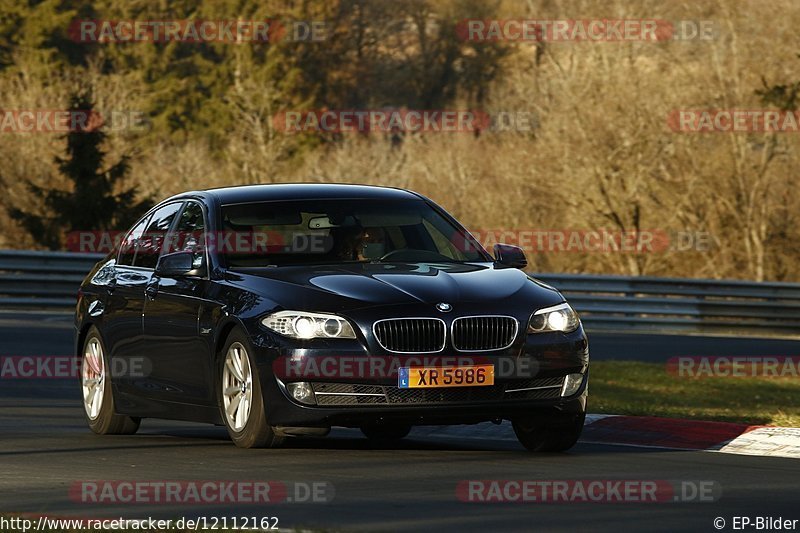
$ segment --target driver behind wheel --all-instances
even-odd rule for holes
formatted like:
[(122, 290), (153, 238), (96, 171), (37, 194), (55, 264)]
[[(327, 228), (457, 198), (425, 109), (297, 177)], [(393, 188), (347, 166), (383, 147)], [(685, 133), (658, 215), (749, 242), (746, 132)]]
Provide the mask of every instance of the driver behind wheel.
[(370, 228), (365, 228), (357, 247), (356, 251), (358, 260), (364, 261), (368, 261), (380, 259), (386, 252), (386, 233), (384, 229), (379, 227), (374, 227)]

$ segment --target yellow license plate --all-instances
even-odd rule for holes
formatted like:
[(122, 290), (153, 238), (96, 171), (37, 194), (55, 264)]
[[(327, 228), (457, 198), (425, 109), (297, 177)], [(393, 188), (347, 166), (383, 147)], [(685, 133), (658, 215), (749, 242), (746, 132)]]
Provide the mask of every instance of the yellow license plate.
[(494, 384), (494, 365), (476, 365), (474, 366), (442, 367), (404, 367), (399, 369), (398, 388), (432, 388), (478, 386), (489, 386)]

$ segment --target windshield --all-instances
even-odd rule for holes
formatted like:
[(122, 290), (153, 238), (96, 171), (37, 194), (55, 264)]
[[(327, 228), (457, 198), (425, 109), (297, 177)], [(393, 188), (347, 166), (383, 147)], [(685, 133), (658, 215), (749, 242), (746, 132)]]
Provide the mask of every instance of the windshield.
[(229, 246), (219, 248), (229, 268), (291, 265), (367, 262), (469, 262), (490, 260), (486, 253), (475, 240), (422, 200), (377, 200), (327, 199), (251, 203), (222, 206), (222, 228)]

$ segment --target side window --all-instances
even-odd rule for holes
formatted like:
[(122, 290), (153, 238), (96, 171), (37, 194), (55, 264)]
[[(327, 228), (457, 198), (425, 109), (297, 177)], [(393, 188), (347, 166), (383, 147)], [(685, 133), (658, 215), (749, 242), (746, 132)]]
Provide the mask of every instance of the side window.
[(204, 267), (204, 253), (205, 231), (206, 228), (202, 209), (201, 205), (195, 202), (188, 202), (185, 208), (179, 217), (177, 225), (171, 234), (165, 252), (190, 251), (194, 253), (193, 265), (195, 269)]
[(134, 266), (149, 268), (155, 268), (159, 256), (166, 237), (167, 232), (170, 228), (182, 205), (179, 201), (164, 206), (154, 212), (143, 236), (139, 239), (134, 260)]
[(120, 246), (120, 250), (117, 261), (118, 266), (119, 265), (133, 266), (136, 249), (136, 245), (143, 234), (146, 226), (151, 217), (148, 215), (137, 223), (128, 233)]

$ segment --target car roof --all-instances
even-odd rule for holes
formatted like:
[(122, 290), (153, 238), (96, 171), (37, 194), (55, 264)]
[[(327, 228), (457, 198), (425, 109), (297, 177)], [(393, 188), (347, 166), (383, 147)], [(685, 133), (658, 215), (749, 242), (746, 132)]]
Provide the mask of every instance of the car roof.
[(187, 192), (174, 196), (170, 200), (185, 198), (192, 198), (212, 196), (222, 205), (249, 202), (280, 200), (333, 199), (413, 199), (418, 200), (423, 198), (416, 193), (402, 189), (358, 184), (282, 183), (280, 184), (266, 184), (234, 186)]

